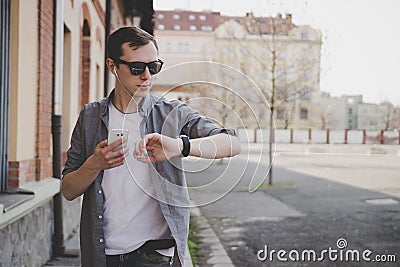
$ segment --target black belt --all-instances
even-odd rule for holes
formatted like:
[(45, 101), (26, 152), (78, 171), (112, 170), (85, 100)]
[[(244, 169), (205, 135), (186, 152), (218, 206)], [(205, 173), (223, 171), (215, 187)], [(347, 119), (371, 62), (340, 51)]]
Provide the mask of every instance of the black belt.
[(157, 240), (148, 240), (139, 248), (145, 251), (152, 251), (156, 250), (167, 249), (172, 247), (175, 246), (175, 240), (173, 239), (161, 239)]
[(145, 242), (142, 246), (135, 250), (134, 251), (123, 254), (113, 255), (107, 255), (107, 257), (120, 257), (120, 256), (133, 254), (140, 250), (141, 251), (148, 252), (152, 252), (156, 250), (167, 249), (172, 247), (175, 246), (175, 240), (173, 239), (160, 239), (158, 240), (149, 240)]

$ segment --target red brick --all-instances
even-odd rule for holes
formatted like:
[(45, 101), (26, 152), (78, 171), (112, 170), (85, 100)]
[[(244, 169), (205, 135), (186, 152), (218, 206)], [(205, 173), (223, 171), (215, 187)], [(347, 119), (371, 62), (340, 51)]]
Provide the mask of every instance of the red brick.
[(11, 161), (7, 162), (9, 163), (8, 167), (11, 168), (19, 168), (19, 161)]
[(30, 175), (28, 175), (24, 177), (24, 181), (21, 181), (21, 184), (35, 181), (36, 179), (36, 175), (34, 174)]
[(8, 188), (18, 188), (20, 184), (19, 181), (20, 180), (12, 180), (8, 179)]
[(20, 173), (18, 169), (17, 170), (13, 170), (9, 169), (8, 172), (8, 176), (10, 180), (11, 177), (15, 178), (13, 177), (19, 177)]

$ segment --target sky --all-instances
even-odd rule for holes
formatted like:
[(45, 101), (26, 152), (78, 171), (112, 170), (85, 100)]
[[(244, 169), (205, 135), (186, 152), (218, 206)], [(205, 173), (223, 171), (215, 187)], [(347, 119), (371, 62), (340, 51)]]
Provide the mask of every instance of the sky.
[(323, 43), (321, 53), (321, 78), (320, 89), (329, 93), (333, 96), (362, 94), (364, 102), (373, 103), (380, 103), (384, 101), (389, 101), (400, 107), (400, 0), (244, 0), (154, 0), (154, 10), (172, 10), (177, 8), (196, 11), (207, 10), (219, 11), (223, 15), (238, 15), (243, 16), (250, 11), (259, 16), (274, 16), (278, 13), (291, 13), (293, 22), (298, 25), (309, 25), (321, 31)]

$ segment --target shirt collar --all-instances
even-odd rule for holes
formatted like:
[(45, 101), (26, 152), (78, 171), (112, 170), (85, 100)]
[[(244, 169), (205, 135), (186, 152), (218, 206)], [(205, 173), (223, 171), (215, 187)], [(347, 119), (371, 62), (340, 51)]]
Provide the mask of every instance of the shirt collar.
[[(151, 95), (149, 93), (144, 96), (142, 100), (139, 104), (139, 110), (140, 114), (146, 117), (149, 115), (151, 110), (154, 105)], [(101, 116), (105, 116), (107, 113), (110, 102), (114, 97), (115, 93), (115, 89), (113, 89), (109, 95), (109, 96), (104, 99), (101, 102)]]

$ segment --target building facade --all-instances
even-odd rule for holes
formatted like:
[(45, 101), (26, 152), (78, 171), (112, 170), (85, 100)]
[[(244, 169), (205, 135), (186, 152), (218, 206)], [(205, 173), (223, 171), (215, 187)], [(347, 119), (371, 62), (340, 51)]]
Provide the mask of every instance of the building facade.
[(317, 129), (344, 130), (342, 129), (353, 130), (382, 131), (390, 131), (397, 130), (399, 126), (399, 108), (387, 101), (379, 104), (363, 102), (363, 95), (345, 95), (338, 97), (329, 96), (331, 95), (325, 92), (321, 92), (314, 97), (315, 101), (315, 125)]
[(2, 46), (0, 75), (1, 110), (0, 119), (2, 126), (0, 137), (1, 156), (0, 167), (0, 266), (41, 266), (53, 255), (58, 255), (63, 252), (62, 244), (79, 225), (81, 199), (66, 203), (60, 196), (60, 182), (63, 159), (68, 148), (71, 133), (83, 105), (93, 100), (101, 98), (110, 91), (108, 75), (105, 64), (106, 35), (118, 27), (127, 24), (128, 15), (132, 14), (132, 1), (114, 0), (34, 0), (30, 1), (14, 0), (1, 1), (1, 42)]
[[(306, 128), (313, 127), (312, 115), (314, 112), (311, 105), (313, 93), (319, 91), (321, 36), (320, 32), (307, 26), (300, 26), (293, 24), (291, 13), (284, 16), (280, 14), (276, 17), (256, 17), (251, 12), (242, 17), (223, 16), (217, 12), (198, 12), (177, 10), (171, 11), (160, 11), (156, 12), (156, 24), (155, 33), (160, 45), (160, 57), (164, 59), (167, 67), (173, 66), (170, 71), (179, 83), (180, 79), (179, 74), (173, 70), (183, 68), (176, 65), (199, 61), (215, 62), (205, 67), (201, 64), (189, 64), (191, 72), (179, 72), (185, 76), (185, 81), (200, 81), (205, 73), (203, 81), (220, 84), (224, 89), (209, 91), (202, 96), (222, 101), (228, 110), (234, 107), (237, 112), (234, 116), (228, 113), (227, 122), (230, 127), (256, 127), (267, 125), (270, 111), (267, 105), (272, 105), (275, 112), (275, 120), (277, 128)], [(194, 91), (181, 90), (180, 98), (190, 98), (189, 94), (194, 93), (198, 98), (198, 90)], [(221, 112), (225, 108), (219, 107), (214, 112), (218, 121), (224, 116)], [(233, 93), (228, 90), (233, 90), (237, 97), (228, 97)], [(222, 64), (226, 66), (224, 70), (217, 64)], [(206, 115), (210, 112), (202, 106)], [(170, 79), (171, 86), (175, 86), (174, 82)], [(260, 109), (260, 104), (267, 107)], [(211, 93), (222, 90), (226, 92)]]

